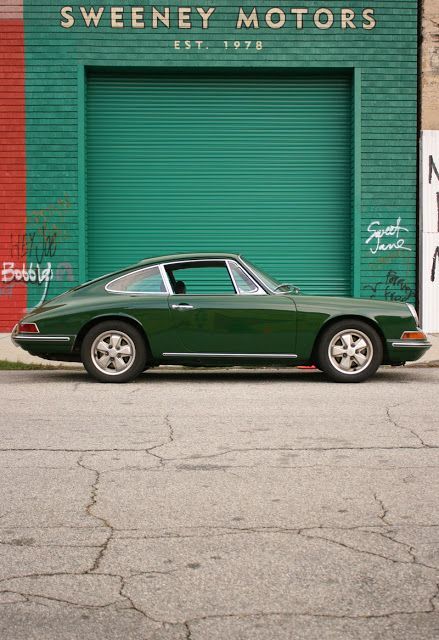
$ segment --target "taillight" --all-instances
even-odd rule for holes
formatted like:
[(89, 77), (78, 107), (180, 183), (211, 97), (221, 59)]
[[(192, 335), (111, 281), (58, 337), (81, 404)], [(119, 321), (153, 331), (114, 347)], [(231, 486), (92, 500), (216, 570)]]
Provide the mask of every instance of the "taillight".
[(401, 339), (404, 340), (427, 340), (427, 337), (424, 332), (420, 331), (407, 331), (402, 334)]
[(39, 329), (35, 323), (19, 323), (18, 328), (18, 332), (21, 333), (39, 333)]

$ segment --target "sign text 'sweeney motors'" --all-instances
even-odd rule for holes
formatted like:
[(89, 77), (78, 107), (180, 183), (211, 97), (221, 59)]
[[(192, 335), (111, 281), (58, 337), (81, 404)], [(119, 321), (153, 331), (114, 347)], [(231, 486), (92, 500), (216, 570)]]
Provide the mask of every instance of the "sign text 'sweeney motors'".
[(370, 8), (355, 10), (348, 8), (331, 9), (323, 8), (312, 10), (301, 8), (282, 9), (277, 7), (262, 10), (254, 7), (238, 7), (234, 9), (222, 7), (171, 7), (138, 6), (124, 7), (116, 6), (84, 7), (62, 6), (60, 10), (60, 26), (66, 29), (82, 26), (89, 28), (96, 28), (103, 26), (118, 29), (130, 28), (135, 29), (164, 29), (168, 28), (189, 29), (194, 28), (209, 29), (215, 22), (215, 18), (221, 14), (224, 19), (224, 12), (230, 13), (231, 26), (237, 29), (251, 29), (268, 28), (273, 30), (288, 27), (299, 30), (309, 26), (321, 30), (334, 29), (338, 28), (345, 31), (357, 29), (366, 30), (373, 30), (377, 23), (374, 9)]

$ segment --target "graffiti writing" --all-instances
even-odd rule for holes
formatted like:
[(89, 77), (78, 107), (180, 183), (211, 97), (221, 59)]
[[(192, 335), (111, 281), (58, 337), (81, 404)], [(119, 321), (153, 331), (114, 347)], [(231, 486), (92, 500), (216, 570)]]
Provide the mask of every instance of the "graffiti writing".
[(51, 263), (49, 263), (44, 267), (39, 264), (35, 264), (35, 267), (31, 262), (27, 267), (24, 262), (21, 267), (17, 267), (14, 262), (3, 262), (3, 266), (1, 274), (1, 282), (8, 283), (12, 281), (35, 282), (39, 284), (53, 279), (53, 272)]
[(392, 301), (405, 302), (414, 297), (415, 291), (407, 282), (405, 278), (393, 270), (389, 270), (385, 278), (384, 279), (374, 283), (365, 285), (364, 289), (368, 289), (372, 291), (371, 298), (383, 298), (388, 301)]
[(74, 282), (72, 263), (63, 261), (55, 264), (62, 250), (60, 244), (69, 237), (66, 215), (71, 216), (72, 200), (66, 193), (41, 210), (33, 210), (28, 217), (26, 232), (20, 233), (11, 233), (9, 237), (7, 259), (0, 263), (0, 296), (13, 296), (15, 287), (23, 283), (27, 290), (27, 298), (33, 308), (42, 304), (47, 300), (52, 281), (67, 282)]
[[(398, 217), (395, 225), (382, 226), (380, 221), (376, 220), (370, 223), (367, 229), (368, 233), (370, 234), (365, 243), (372, 246), (369, 247), (371, 254), (376, 254), (379, 252), (394, 250), (400, 250), (411, 251), (410, 247), (405, 246), (405, 239), (401, 237), (403, 233), (408, 233), (409, 229), (401, 225), (401, 217)], [(392, 240), (388, 242), (387, 238), (392, 238)]]
[(58, 264), (56, 271), (55, 278), (56, 281), (62, 281), (66, 280), (70, 282), (74, 282), (73, 269), (71, 262), (62, 262)]
[(433, 172), (435, 175), (437, 180), (439, 180), (439, 172), (434, 161), (433, 155), (429, 155), (429, 159), (428, 164), (429, 168), (428, 171), (429, 175), (428, 180), (429, 184), (432, 184)]
[[(429, 168), (428, 173), (429, 171), (429, 176), (428, 181), (431, 186), (434, 172), (435, 177), (439, 182), (439, 172), (437, 168), (432, 155), (429, 155)], [(439, 191), (436, 194), (436, 202), (437, 222), (437, 230), (439, 233)]]
[(39, 210), (35, 210), (31, 213), (29, 224), (30, 228), (24, 233), (10, 235), (11, 257), (14, 260), (26, 259), (40, 263), (47, 259), (51, 259), (55, 257), (59, 243), (68, 237), (68, 233), (64, 226), (65, 219), (63, 214), (73, 205), (67, 195), (62, 198), (58, 198), (55, 204), (51, 205), (45, 209)]
[(3, 266), (1, 272), (1, 282), (7, 284), (13, 282), (35, 283), (39, 286), (44, 285), (40, 300), (37, 305), (38, 306), (44, 302), (47, 297), (50, 282), (53, 278), (53, 273), (52, 266), (50, 262), (45, 265), (35, 264), (31, 263), (27, 266), (25, 262), (21, 266), (17, 266), (14, 262), (3, 262)]
[(432, 265), (431, 270), (431, 282), (435, 282), (436, 280), (436, 275), (439, 274), (439, 269), (437, 268), (439, 264), (439, 246), (437, 246), (433, 255)]
[[(1, 272), (1, 276), (0, 280), (2, 285), (7, 285), (8, 290), (12, 290), (14, 283), (22, 282), (27, 283), (32, 283), (43, 287), (37, 306), (41, 305), (47, 298), (49, 291), (50, 282), (53, 280), (60, 281), (67, 281), (71, 282), (74, 280), (73, 273), (73, 269), (71, 263), (67, 262), (60, 263), (55, 270), (52, 267), (52, 263), (48, 262), (44, 264), (30, 262), (29, 264), (25, 263), (17, 264), (14, 262), (3, 262)], [(3, 295), (6, 287), (2, 287)]]
[(27, 232), (23, 234), (11, 234), (11, 254), (13, 258), (18, 259), (26, 257), (34, 259), (38, 262), (42, 261), (46, 258), (54, 258), (57, 248), (57, 231), (50, 231), (47, 224), (45, 223), (39, 227), (37, 231)]

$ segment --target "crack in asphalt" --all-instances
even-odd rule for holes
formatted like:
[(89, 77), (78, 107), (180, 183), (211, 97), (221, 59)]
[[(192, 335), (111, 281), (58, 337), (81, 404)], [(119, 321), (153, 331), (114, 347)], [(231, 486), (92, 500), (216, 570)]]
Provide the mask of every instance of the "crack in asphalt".
[(386, 519), (388, 514), (388, 510), (385, 506), (382, 500), (378, 498), (376, 493), (374, 493), (373, 496), (376, 503), (380, 506), (381, 512), (378, 516), (382, 521), (383, 523), (387, 525), (392, 526), (392, 523), (388, 522)]
[(81, 549), (96, 548), (100, 549), (102, 545), (94, 544), (95, 545), (85, 544), (46, 544), (38, 543), (24, 544), (20, 544), (16, 542), (10, 542), (0, 541), (0, 545), (15, 547), (36, 548), (72, 548)]
[(28, 594), (24, 592), (18, 591), (14, 591), (8, 590), (8, 593), (13, 593), (13, 594), (22, 596), (30, 601), (34, 598), (39, 598), (60, 603), (82, 608), (100, 609), (115, 605), (121, 602), (118, 600), (108, 603), (104, 605), (99, 605), (87, 604), (75, 602), (65, 599), (47, 595), (39, 594)]
[(416, 555), (415, 548), (414, 546), (408, 543), (403, 542), (391, 536), (392, 533), (396, 533), (392, 530), (388, 531), (380, 531), (376, 533), (384, 538), (404, 547), (407, 549), (407, 553), (412, 557), (412, 562), (415, 564), (419, 564), (424, 566), (428, 568), (434, 568), (438, 569), (439, 567), (433, 567), (419, 561)]
[[(431, 450), (439, 449), (439, 445), (433, 445), (425, 444), (424, 447), (411, 445), (391, 446), (372, 446), (318, 447), (268, 447), (234, 448), (213, 454), (205, 454), (193, 456), (170, 458), (162, 458), (154, 454), (150, 454), (166, 462), (172, 462), (182, 460), (192, 460), (213, 458), (226, 455), (232, 453), (244, 453), (258, 451), (266, 451), (275, 452), (279, 451), (294, 452), (367, 451), (372, 451), (413, 450), (418, 451), (423, 448)], [(29, 448), (24, 447), (12, 448), (0, 448), (0, 453), (15, 452), (41, 452), (54, 453), (58, 452), (69, 453), (93, 453), (130, 452), (134, 453), (139, 452), (144, 452), (149, 453), (156, 449), (170, 444), (173, 440), (166, 440), (168, 441), (146, 448), (142, 447), (134, 448), (115, 447), (111, 448), (39, 448), (35, 447)]]
[(435, 601), (439, 596), (439, 582), (438, 584), (437, 582), (435, 591), (432, 595), (429, 600), (432, 612), (437, 612), (437, 609), (435, 605)]
[[(35, 572), (27, 574), (16, 575), (0, 578), (0, 583), (6, 582), (10, 580), (16, 580), (20, 579), (53, 577), (70, 576), (74, 576), (82, 578), (91, 575), (86, 571), (53, 571), (49, 572)], [(122, 575), (108, 572), (104, 572), (106, 573), (92, 574), (101, 577), (105, 577), (122, 579)], [(4, 590), (0, 590), (0, 594), (4, 592)]]
[[(120, 583), (118, 594), (122, 600), (116, 600), (102, 604), (79, 603), (63, 598), (59, 598), (45, 594), (26, 593), (25, 591), (21, 591), (10, 589), (0, 589), (0, 594), (5, 593), (10, 593), (21, 596), (29, 602), (33, 602), (37, 599), (47, 600), (69, 605), (80, 608), (97, 609), (103, 609), (126, 602), (128, 606), (127, 608), (137, 612), (143, 617), (148, 620), (157, 623), (162, 622), (154, 619), (136, 606), (131, 597), (124, 593), (127, 578), (117, 574), (104, 573), (106, 574), (96, 574), (105, 577), (115, 577), (119, 579)], [(71, 572), (54, 572), (52, 573), (38, 573), (21, 576), (12, 576), (0, 579), (0, 583), (15, 579), (32, 578), (60, 576), (83, 576), (90, 572), (83, 573)], [(0, 603), (5, 605), (11, 603)]]
[[(86, 506), (86, 512), (90, 517), (94, 518), (100, 522), (102, 526), (108, 530), (108, 534), (103, 544), (99, 546), (99, 551), (91, 567), (85, 573), (93, 573), (98, 571), (102, 560), (115, 533), (115, 529), (108, 520), (101, 516), (96, 515), (93, 511), (97, 504), (98, 490), (101, 477), (107, 471), (100, 471), (92, 467), (85, 465), (83, 459), (85, 454), (83, 451), (76, 462), (78, 466), (94, 474), (94, 480), (91, 486), (90, 500)], [(166, 442), (144, 450), (150, 455), (159, 459), (161, 465), (164, 463), (163, 459), (152, 451), (174, 441), (174, 432), (173, 427), (170, 421), (169, 415), (165, 415), (164, 421), (168, 429), (168, 438)]]
[[(400, 543), (392, 538), (389, 538), (382, 533), (377, 533), (388, 540), (392, 540), (396, 544), (401, 544), (408, 547), (407, 551), (411, 557), (411, 561), (393, 558), (380, 553), (357, 548), (356, 546), (330, 538), (324, 536), (314, 535), (308, 535), (304, 534), (305, 529), (300, 531), (299, 534), (309, 539), (320, 539), (353, 551), (357, 553), (368, 555), (386, 560), (395, 564), (399, 564), (416, 565), (437, 572), (438, 567), (429, 565), (417, 560), (416, 556), (409, 551), (413, 548), (404, 543)], [(311, 529), (308, 531), (313, 531), (316, 529)], [(374, 532), (366, 532), (370, 534)], [(331, 527), (327, 528), (331, 530)]]
[(298, 618), (303, 617), (307, 617), (340, 620), (368, 620), (383, 619), (401, 615), (402, 616), (437, 613), (436, 608), (408, 611), (393, 611), (381, 614), (366, 614), (360, 615), (338, 614), (331, 614), (307, 612), (276, 611), (272, 611), (248, 613), (247, 612), (226, 614), (215, 614), (191, 618), (183, 623), (186, 626), (196, 622), (219, 619), (218, 620), (233, 618), (240, 618), (244, 619), (249, 618), (280, 617), (281, 616)]
[(155, 619), (149, 615), (144, 611), (136, 606), (132, 598), (125, 592), (126, 588), (126, 581), (130, 578), (126, 578), (121, 575), (121, 586), (119, 591), (119, 595), (125, 599), (129, 604), (131, 609), (141, 614), (144, 618), (148, 620), (156, 623), (163, 624), (165, 621)]
[(168, 430), (168, 434), (166, 442), (147, 448), (146, 452), (159, 460), (160, 465), (164, 465), (166, 459), (159, 455), (152, 452), (155, 450), (174, 442), (174, 429), (171, 422), (169, 414), (166, 414), (164, 420), (165, 424)]
[[(125, 540), (130, 539), (134, 540), (173, 539), (180, 539), (206, 537), (218, 537), (228, 535), (269, 533), (291, 533), (296, 534), (301, 531), (319, 530), (353, 531), (360, 531), (373, 534), (381, 534), (380, 529), (386, 529), (387, 525), (365, 524), (347, 526), (333, 525), (320, 525), (291, 527), (275, 526), (260, 526), (237, 528), (239, 527), (216, 526), (204, 527), (206, 526), (183, 527), (184, 530), (193, 529), (199, 533), (191, 534), (183, 534), (175, 532), (162, 534), (147, 534), (138, 536), (118, 535), (115, 540)], [(401, 528), (415, 526), (421, 528), (437, 528), (439, 525), (434, 524), (430, 525), (402, 525)], [(122, 529), (115, 529), (115, 531), (122, 532), (126, 532), (143, 531), (138, 529)], [(397, 544), (406, 545), (408, 544), (388, 538)], [(391, 533), (395, 527), (393, 524)]]
[[(181, 460), (192, 460), (209, 459), (219, 457), (233, 453), (249, 453), (258, 451), (267, 452), (309, 452), (354, 451), (376, 451), (411, 450), (419, 451), (422, 447), (406, 445), (404, 446), (366, 446), (326, 447), (261, 447), (243, 448), (229, 449), (225, 451), (212, 454), (205, 454), (174, 458), (163, 458), (167, 462), (173, 462)], [(425, 449), (439, 449), (439, 445), (430, 445)]]
[(386, 411), (387, 419), (391, 424), (407, 433), (410, 433), (414, 438), (418, 440), (422, 448), (429, 448), (427, 449), (435, 448), (424, 441), (419, 434), (409, 427), (406, 427), (398, 423), (391, 415), (391, 410), (400, 406), (401, 405), (394, 405), (390, 407), (386, 407)]
[(90, 499), (85, 508), (87, 515), (101, 523), (102, 527), (108, 530), (108, 534), (105, 541), (100, 547), (92, 566), (85, 573), (92, 573), (97, 570), (111, 540), (114, 534), (114, 530), (111, 524), (104, 518), (93, 513), (93, 510), (97, 503), (98, 490), (101, 477), (101, 472), (84, 464), (83, 460), (84, 454), (81, 454), (77, 461), (78, 466), (94, 474), (94, 479), (91, 488)]

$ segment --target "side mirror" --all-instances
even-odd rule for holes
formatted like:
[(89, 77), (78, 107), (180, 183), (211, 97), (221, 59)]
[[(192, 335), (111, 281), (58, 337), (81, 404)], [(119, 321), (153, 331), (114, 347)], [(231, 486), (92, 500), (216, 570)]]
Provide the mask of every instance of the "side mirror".
[(289, 293), (298, 294), (301, 292), (300, 288), (294, 285), (292, 285), (288, 283), (283, 283), (279, 285), (274, 289), (275, 294), (276, 293)]

